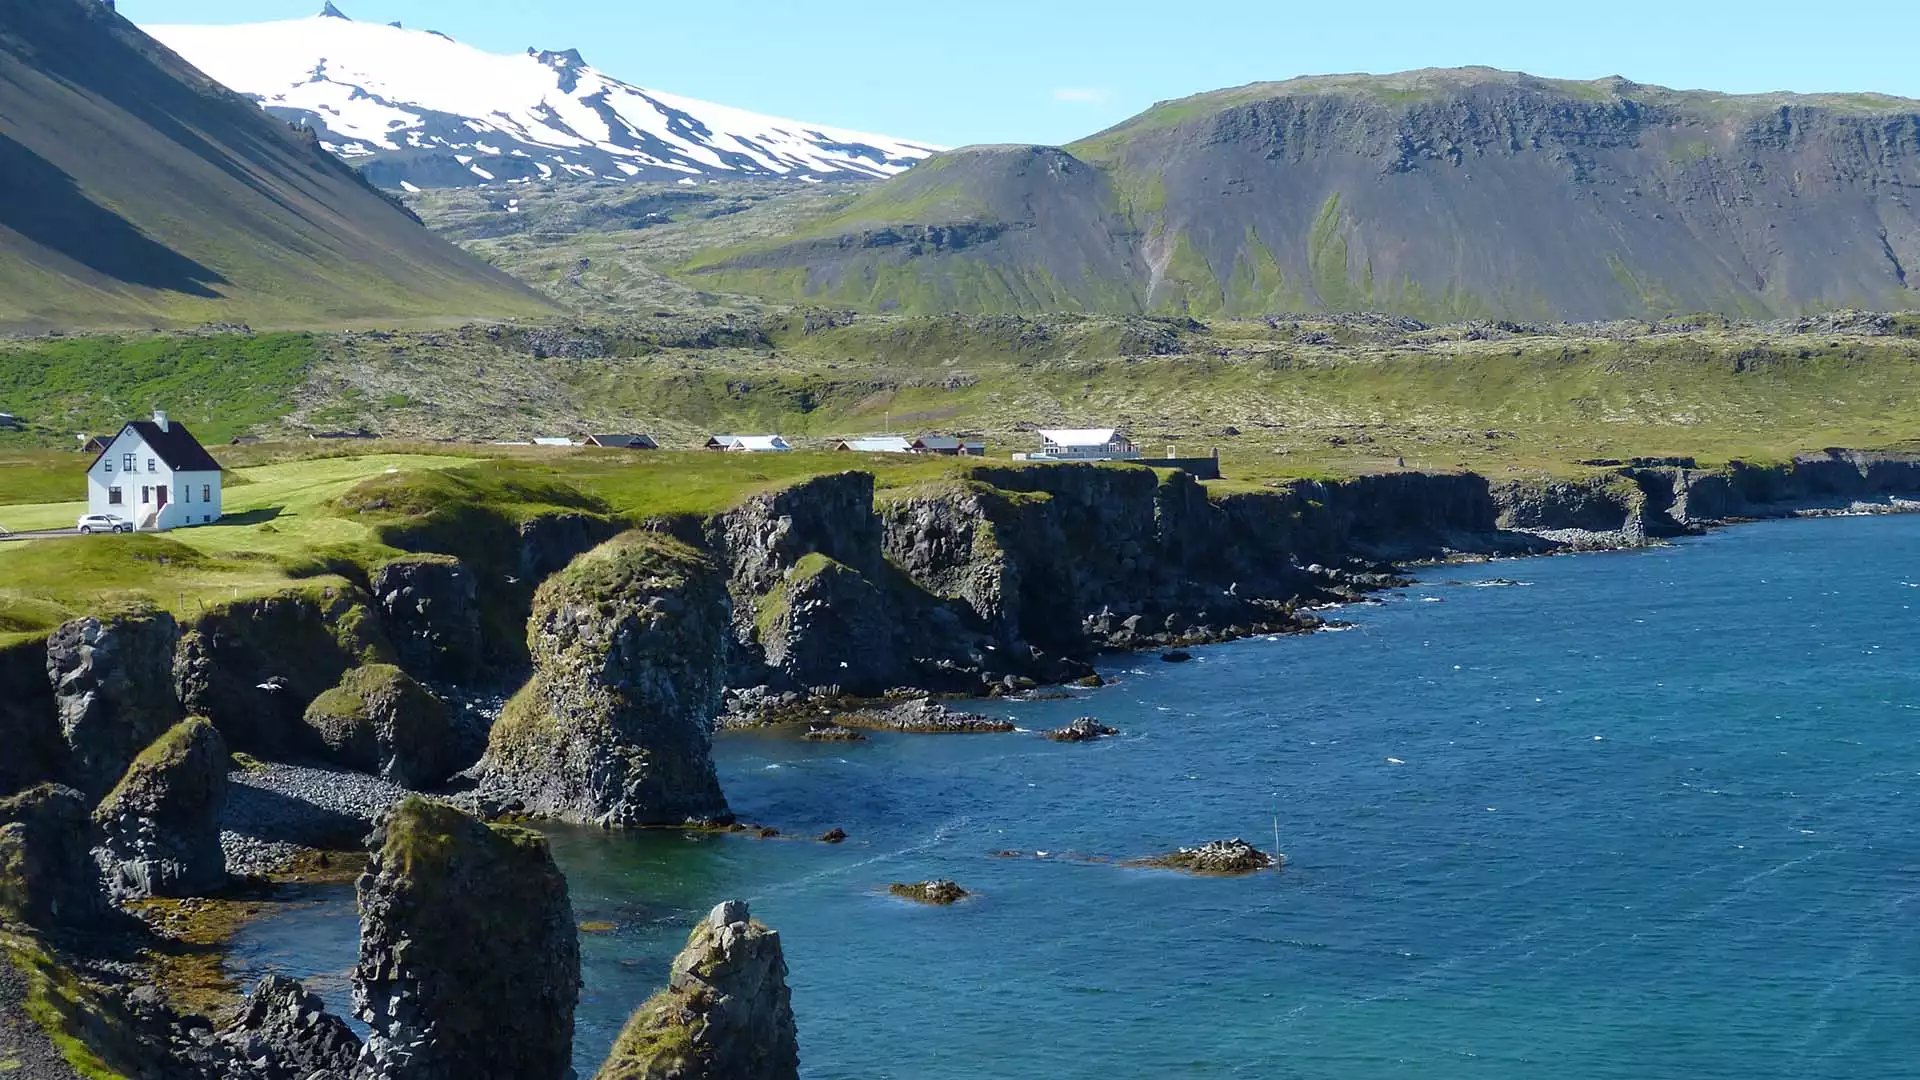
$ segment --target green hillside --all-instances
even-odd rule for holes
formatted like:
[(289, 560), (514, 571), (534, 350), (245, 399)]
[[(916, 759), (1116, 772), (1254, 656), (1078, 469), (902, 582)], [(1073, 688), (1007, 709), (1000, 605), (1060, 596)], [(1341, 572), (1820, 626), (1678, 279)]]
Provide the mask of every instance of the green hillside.
[(901, 313), (1069, 311), (1239, 317), (1291, 312), (1388, 312), (1437, 321), (1472, 318), (1567, 320), (1662, 317), (1701, 310), (1754, 319), (1852, 307), (1889, 311), (1920, 306), (1920, 210), (1898, 193), (1920, 182), (1919, 102), (1868, 94), (1735, 96), (1643, 86), (1621, 79), (1571, 83), (1479, 68), (1263, 83), (1161, 104), (1132, 120), (1067, 147), (970, 147), (942, 156), (787, 231), (699, 252), (676, 267), (693, 288)]
[(287, 327), (539, 315), (549, 307), (530, 290), (435, 236), (311, 140), (207, 79), (97, 0), (0, 0), (0, 173), (8, 182), (0, 207), (0, 329), (135, 327), (231, 322)]

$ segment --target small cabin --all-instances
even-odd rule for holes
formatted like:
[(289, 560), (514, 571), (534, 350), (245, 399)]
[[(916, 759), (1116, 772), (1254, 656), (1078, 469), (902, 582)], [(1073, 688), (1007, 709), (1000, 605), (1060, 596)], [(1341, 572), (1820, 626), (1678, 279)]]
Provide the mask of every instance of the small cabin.
[(105, 451), (114, 436), (110, 435), (94, 435), (92, 436), (79, 436), (82, 440), (81, 449), (82, 453), (97, 455)]
[(794, 448), (780, 435), (713, 435), (705, 445), (705, 449), (727, 452), (759, 453), (778, 452), (791, 452)]
[(164, 411), (155, 411), (152, 421), (131, 421), (109, 439), (87, 470), (89, 514), (108, 515), (130, 522), (136, 530), (162, 531), (181, 527), (211, 524), (222, 517), (221, 467), (184, 425), (171, 421)]
[(658, 450), (659, 446), (656, 440), (645, 434), (591, 434), (586, 438), (587, 445), (596, 447), (635, 450)]
[(1061, 460), (1084, 461), (1135, 460), (1141, 456), (1126, 435), (1117, 428), (1096, 429), (1043, 429), (1037, 432), (1043, 442), (1039, 453), (1027, 455), (1029, 460)]

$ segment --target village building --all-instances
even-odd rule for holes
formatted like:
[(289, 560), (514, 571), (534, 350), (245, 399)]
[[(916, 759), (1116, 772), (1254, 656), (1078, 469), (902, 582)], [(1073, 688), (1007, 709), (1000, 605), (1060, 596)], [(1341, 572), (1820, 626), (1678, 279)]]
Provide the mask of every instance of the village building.
[(986, 452), (985, 441), (946, 436), (929, 435), (917, 438), (912, 445), (914, 452), (918, 453), (951, 456), (967, 456), (984, 457)]
[(909, 454), (915, 452), (913, 442), (901, 436), (875, 436), (844, 440), (838, 443), (836, 450), (844, 452)]
[(170, 421), (165, 411), (156, 411), (151, 421), (131, 421), (112, 437), (87, 470), (89, 514), (109, 516), (130, 522), (135, 529), (160, 531), (218, 521), (222, 514), (221, 467), (184, 425)]
[(651, 436), (644, 434), (591, 434), (586, 438), (587, 445), (604, 448), (612, 448), (636, 450), (658, 450), (660, 445)]
[(1090, 429), (1043, 429), (1037, 432), (1043, 444), (1039, 452), (1025, 455), (1025, 460), (1097, 461), (1136, 460), (1141, 456), (1124, 432), (1113, 428)]
[(95, 435), (91, 436), (78, 436), (82, 439), (81, 452), (96, 455), (104, 451), (113, 439), (113, 435)]
[(902, 436), (887, 435), (854, 438), (840, 441), (835, 450), (870, 453), (925, 454), (951, 456), (985, 456), (985, 443), (978, 440), (969, 440), (948, 436), (929, 435), (910, 438)]
[(705, 449), (728, 452), (762, 453), (775, 452), (790, 452), (794, 448), (780, 435), (713, 435), (705, 445)]

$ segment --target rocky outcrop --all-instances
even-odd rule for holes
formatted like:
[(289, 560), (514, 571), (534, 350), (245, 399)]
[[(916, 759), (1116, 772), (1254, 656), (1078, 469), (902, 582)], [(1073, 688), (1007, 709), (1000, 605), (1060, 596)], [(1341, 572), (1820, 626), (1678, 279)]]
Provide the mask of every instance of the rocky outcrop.
[(794, 1080), (798, 1075), (797, 1032), (786, 981), (787, 969), (778, 933), (751, 919), (747, 903), (732, 901), (717, 906), (692, 934), (685, 949), (674, 960), (669, 986), (633, 1014), (595, 1080)]
[(308, 704), (338, 683), (348, 669), (368, 663), (391, 662), (392, 650), (365, 595), (346, 585), (313, 585), (260, 598), (236, 601), (198, 616), (185, 629), (172, 667), (179, 700), (190, 713), (211, 719), (236, 749), (264, 757), (286, 757), (316, 750), (301, 719)]
[(100, 886), (100, 874), (89, 851), (93, 829), (85, 797), (73, 789), (46, 783), (0, 801), (0, 922), (14, 919), (45, 930), (80, 927), (95, 923), (107, 914), (106, 897)]
[(400, 666), (419, 677), (463, 683), (475, 676), (482, 658), (481, 624), (475, 577), (459, 559), (450, 556), (420, 555), (393, 560), (376, 569), (371, 578), (371, 592)]
[(357, 884), (362, 924), (359, 960), (353, 974), (354, 1015), (371, 1026), (363, 1061), (376, 1074), (390, 1080), (557, 1080), (569, 1073), (575, 1008), (580, 986), (578, 941), (565, 879), (553, 862), (544, 837), (519, 827), (487, 825), (450, 806), (414, 796), (397, 805), (371, 839), (374, 862)]
[(246, 1075), (253, 1080), (371, 1080), (371, 1075), (359, 1067), (362, 1043), (345, 1021), (327, 1011), (323, 1002), (298, 981), (271, 973), (256, 984), (220, 1037), (246, 1065)]
[(1142, 861), (1139, 865), (1176, 870), (1205, 875), (1241, 875), (1280, 865), (1284, 857), (1261, 851), (1246, 841), (1236, 838), (1231, 840), (1210, 842), (1193, 848), (1182, 848), (1172, 853)]
[(117, 898), (188, 897), (215, 891), (226, 883), (225, 859), (220, 840), (220, 821), (227, 797), (228, 750), (220, 732), (207, 720), (197, 717), (173, 727), (138, 756), (120, 782), (93, 812), (101, 843), (94, 853), (107, 886)]
[(895, 897), (933, 906), (951, 906), (969, 897), (971, 893), (950, 879), (934, 879), (915, 883), (896, 883), (889, 886), (889, 894)]
[(178, 629), (172, 615), (145, 608), (73, 620), (56, 629), (47, 642), (46, 671), (53, 687), (58, 725), (68, 751), (69, 772), (73, 782), (88, 794), (96, 797), (110, 789), (140, 752), (182, 718), (170, 675)]
[(835, 719), (836, 726), (847, 728), (863, 728), (925, 734), (969, 733), (1007, 733), (1015, 730), (1015, 725), (1009, 721), (992, 719), (983, 715), (954, 710), (930, 698), (917, 698), (883, 708), (839, 714)]
[(1119, 735), (1119, 731), (1103, 724), (1091, 717), (1081, 717), (1060, 728), (1049, 731), (1046, 737), (1051, 741), (1065, 743), (1077, 743), (1093, 741), (1101, 738)]
[(48, 677), (45, 642), (29, 640), (0, 647), (0, 748), (0, 797), (43, 782), (67, 777), (67, 747), (63, 740), (52, 685)]
[(408, 788), (425, 789), (443, 784), (458, 766), (452, 756), (450, 723), (445, 705), (397, 666), (370, 665), (349, 670), (338, 685), (319, 696), (306, 710), (304, 720), (332, 762), (350, 769), (376, 775)]
[[(734, 603), (734, 682), (744, 685), (765, 681), (800, 689), (837, 687), (849, 693), (874, 694), (910, 680), (915, 620), (910, 617), (913, 598), (895, 591), (886, 562), (880, 522), (873, 512), (874, 478), (867, 473), (849, 472), (817, 477), (779, 491), (755, 497), (709, 524), (707, 540), (725, 562)], [(857, 649), (843, 648), (846, 642), (860, 642)]]
[(535, 673), (493, 727), (485, 760), (486, 788), (493, 796), (538, 816), (612, 826), (731, 821), (711, 758), (711, 733), (726, 678), (730, 606), (723, 578), (711, 561), (690, 547), (658, 534), (634, 531), (602, 545), (547, 581), (539, 591), (528, 633)]
[(1920, 456), (1832, 450), (1799, 456), (1787, 463), (1760, 466), (1736, 460), (1720, 470), (1678, 467), (1627, 467), (1621, 471), (1633, 479), (1646, 497), (1650, 531), (1660, 536), (1688, 532), (1733, 521), (1811, 513), (1868, 512), (1908, 508), (1920, 497)]
[(1609, 473), (1579, 479), (1511, 481), (1491, 486), (1491, 494), (1499, 511), (1498, 524), (1505, 529), (1523, 530), (1574, 547), (1629, 547), (1643, 545), (1649, 537), (1643, 511), (1647, 497), (1630, 477)]

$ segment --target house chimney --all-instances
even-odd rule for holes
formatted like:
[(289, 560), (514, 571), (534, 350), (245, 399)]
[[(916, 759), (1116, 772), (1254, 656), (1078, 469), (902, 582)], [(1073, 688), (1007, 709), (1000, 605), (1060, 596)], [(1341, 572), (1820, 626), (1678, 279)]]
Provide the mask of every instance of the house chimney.
[(155, 423), (163, 433), (170, 432), (168, 414), (163, 410), (156, 409), (153, 418)]

